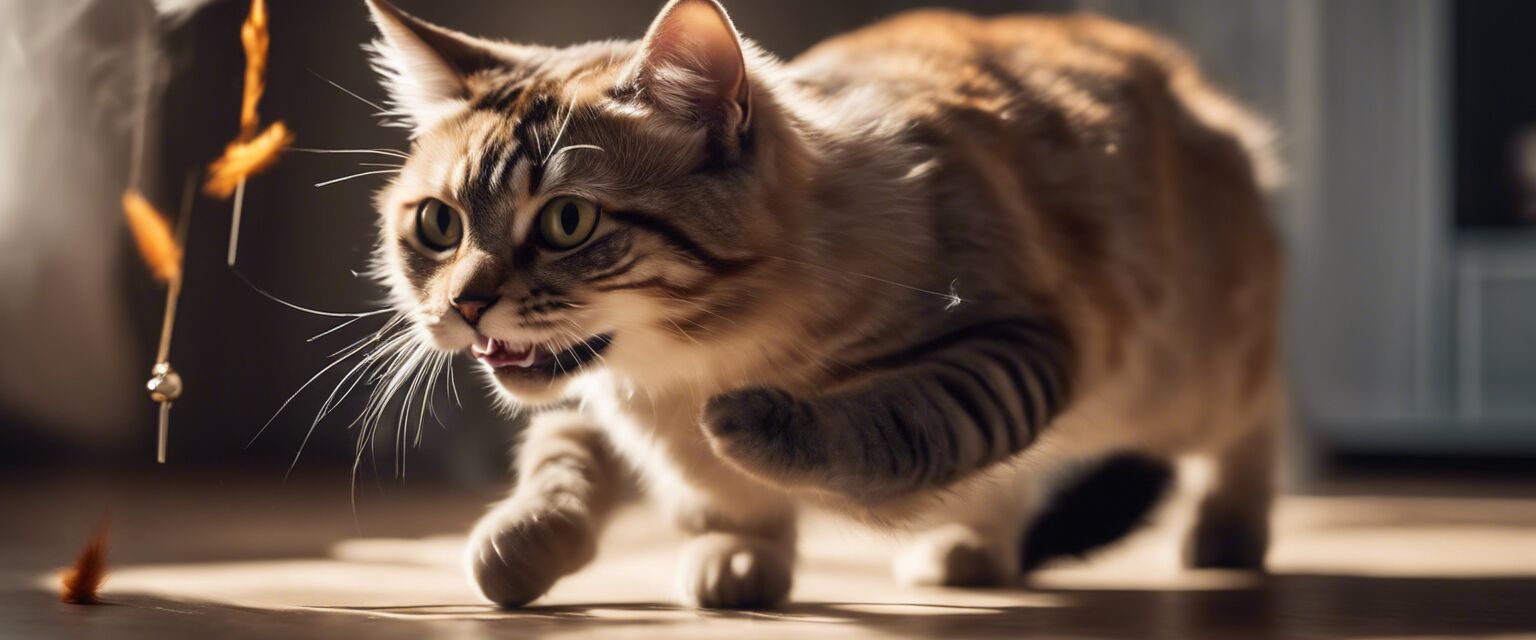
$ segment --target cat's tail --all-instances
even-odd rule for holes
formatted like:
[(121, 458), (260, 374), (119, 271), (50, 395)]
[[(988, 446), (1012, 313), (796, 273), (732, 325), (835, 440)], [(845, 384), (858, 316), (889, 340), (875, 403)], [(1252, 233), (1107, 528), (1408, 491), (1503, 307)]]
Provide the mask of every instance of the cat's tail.
[(1134, 454), (1120, 454), (1105, 459), (1075, 482), (1056, 492), (1047, 506), (1039, 512), (1024, 534), (1020, 558), (1021, 571), (1028, 573), (1051, 559), (1063, 556), (1082, 556), (1118, 540), (1142, 524), (1167, 491), (1174, 475), (1172, 467), (1168, 462)]

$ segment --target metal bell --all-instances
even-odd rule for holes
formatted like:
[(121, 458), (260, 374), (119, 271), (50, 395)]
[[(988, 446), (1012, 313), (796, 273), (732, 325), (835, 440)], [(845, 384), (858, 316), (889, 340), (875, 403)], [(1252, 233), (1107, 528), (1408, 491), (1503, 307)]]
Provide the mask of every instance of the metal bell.
[(181, 378), (168, 362), (162, 362), (154, 366), (151, 379), (147, 382), (146, 387), (152, 400), (161, 403), (171, 402), (179, 398), (183, 390), (183, 383)]

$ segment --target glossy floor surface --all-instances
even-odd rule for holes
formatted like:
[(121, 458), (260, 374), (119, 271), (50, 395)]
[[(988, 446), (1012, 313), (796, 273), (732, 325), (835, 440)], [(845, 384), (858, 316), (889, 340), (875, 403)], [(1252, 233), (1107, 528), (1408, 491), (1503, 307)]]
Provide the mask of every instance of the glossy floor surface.
[[(669, 605), (677, 536), (650, 508), (626, 508), (610, 530), (600, 557), (532, 607), (504, 612), (481, 603), (458, 569), (459, 536), (494, 493), (413, 486), (361, 490), (354, 514), (345, 478), (282, 479), (271, 473), (165, 473), (71, 477), (6, 475), (0, 485), (0, 638), (498, 638), (543, 637), (699, 638), (941, 637), (1164, 638), (1353, 638), (1536, 637), (1536, 484), (1508, 479), (1470, 489), (1418, 481), (1336, 482), (1281, 502), (1270, 577), (1182, 572), (1176, 566), (1177, 533), (1187, 506), (1176, 501), (1158, 514), (1154, 527), (1087, 563), (1051, 567), (1015, 589), (978, 591), (901, 589), (892, 583), (886, 566), (899, 541), (819, 514), (808, 518), (793, 603), (773, 612), (686, 611)], [(104, 606), (74, 606), (57, 602), (55, 568), (67, 563), (105, 509), (111, 511), (113, 572), (104, 589)]]

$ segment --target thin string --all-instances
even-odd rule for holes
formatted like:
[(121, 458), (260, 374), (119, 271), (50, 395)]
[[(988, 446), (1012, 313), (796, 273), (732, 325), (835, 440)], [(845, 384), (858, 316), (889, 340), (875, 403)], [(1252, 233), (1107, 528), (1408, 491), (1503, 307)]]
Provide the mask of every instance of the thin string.
[(152, 70), (149, 43), (153, 38), (147, 34), (140, 37), (136, 47), (136, 53), (138, 69), (136, 86), (135, 105), (137, 120), (131, 133), (128, 184), (130, 189), (140, 189), (140, 181), (142, 177), (142, 164), (146, 142), (149, 98)]

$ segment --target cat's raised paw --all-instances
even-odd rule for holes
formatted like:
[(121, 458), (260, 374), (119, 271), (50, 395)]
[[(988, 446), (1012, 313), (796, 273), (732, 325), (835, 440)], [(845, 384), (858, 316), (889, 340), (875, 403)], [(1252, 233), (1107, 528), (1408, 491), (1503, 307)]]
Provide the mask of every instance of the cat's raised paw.
[(771, 541), (725, 533), (709, 533), (693, 539), (684, 550), (678, 577), (678, 598), (684, 605), (705, 608), (740, 609), (759, 609), (772, 607), (782, 602), (787, 596), (791, 586), (792, 559), (789, 552)]
[(503, 607), (522, 606), (540, 597), (559, 579), (589, 562), (596, 552), (596, 527), (583, 509), (541, 503), (520, 506), (514, 499), (512, 504), (499, 507), (483, 518), (471, 534), (468, 549), (468, 562), (471, 574), (485, 598)]
[(803, 467), (823, 457), (820, 447), (809, 439), (814, 431), (803, 427), (811, 418), (800, 410), (800, 405), (793, 396), (779, 389), (763, 388), (749, 388), (715, 396), (706, 405), (704, 413), (704, 427), (716, 452), (723, 457), (736, 463), (751, 473), (778, 480), (786, 479)]

